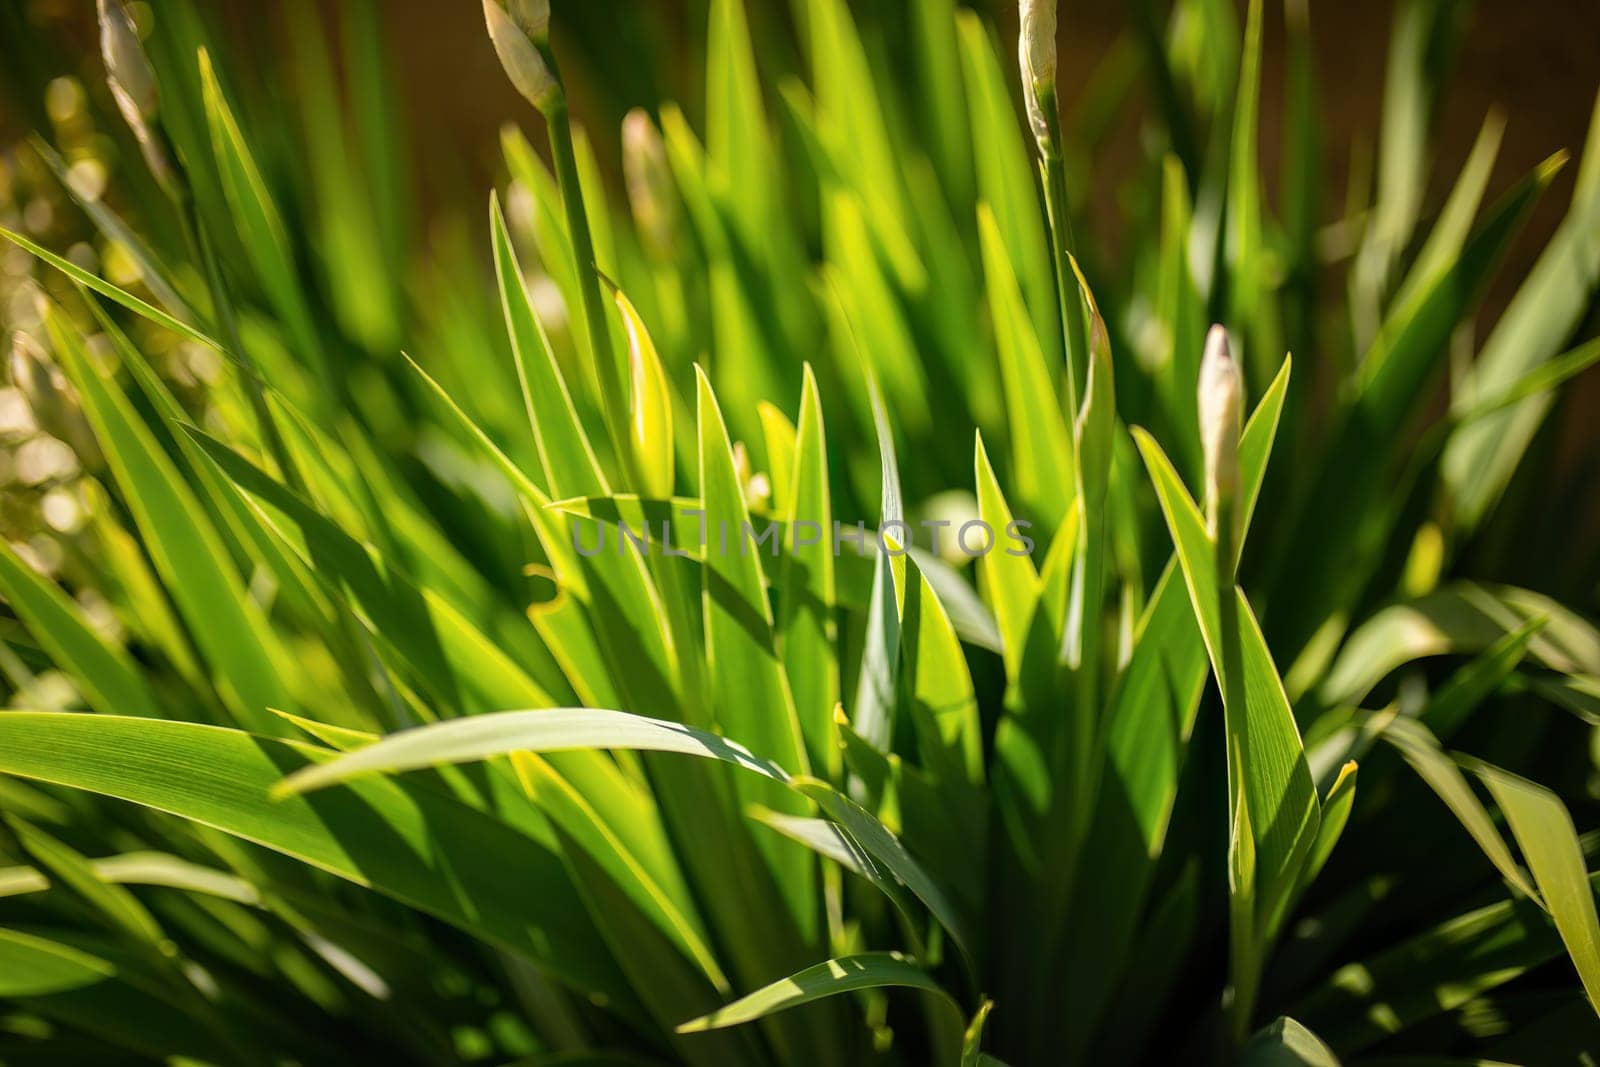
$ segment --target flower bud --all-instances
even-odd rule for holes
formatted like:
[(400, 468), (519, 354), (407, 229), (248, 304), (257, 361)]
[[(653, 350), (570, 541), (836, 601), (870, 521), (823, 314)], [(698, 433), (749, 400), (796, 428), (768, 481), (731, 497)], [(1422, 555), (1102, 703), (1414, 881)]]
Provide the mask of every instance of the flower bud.
[(547, 41), (549, 16), (548, 3), (543, 0), (511, 0), (514, 13), (510, 12), (497, 0), (482, 0), (489, 36), (502, 65), (514, 87), (541, 112), (548, 110), (559, 98), (559, 85), (538, 46)]
[(101, 32), (101, 47), (109, 84), (118, 105), (129, 125), (135, 127), (155, 121), (159, 111), (159, 97), (155, 75), (131, 18), (119, 0), (98, 0), (98, 13)]
[(163, 188), (172, 191), (177, 187), (178, 177), (159, 132), (159, 93), (154, 71), (145, 52), (134, 24), (120, 0), (97, 0), (103, 60), (107, 71), (107, 84), (125, 121), (134, 135), (152, 173)]
[(1053, 95), (1056, 73), (1057, 0), (1020, 0), (1019, 66), (1022, 76), (1024, 95), (1030, 127), (1041, 146), (1049, 141), (1049, 125), (1040, 93), (1047, 90)]
[(537, 46), (542, 46), (548, 43), (550, 12), (549, 0), (507, 0), (506, 9), (513, 23)]
[(648, 113), (643, 108), (634, 108), (625, 116), (622, 127), (622, 160), (627, 195), (636, 225), (646, 245), (653, 254), (663, 258), (670, 254), (675, 226), (676, 204), (669, 166), (660, 134)]
[(1230, 351), (1226, 329), (1219, 324), (1212, 326), (1207, 336), (1200, 371), (1197, 397), (1199, 426), (1205, 466), (1205, 489), (1209, 510), (1214, 520), (1216, 505), (1234, 498), (1239, 479), (1238, 447), (1241, 430), (1243, 385), (1239, 368)]

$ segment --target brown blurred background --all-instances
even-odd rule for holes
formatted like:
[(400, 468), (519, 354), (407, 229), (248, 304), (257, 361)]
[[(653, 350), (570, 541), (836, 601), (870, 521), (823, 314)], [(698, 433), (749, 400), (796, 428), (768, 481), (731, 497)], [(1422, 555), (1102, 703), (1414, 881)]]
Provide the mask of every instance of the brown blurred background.
[[(1437, 177), (1448, 180), (1465, 157), (1487, 110), (1499, 105), (1509, 120), (1490, 197), (1557, 148), (1580, 148), (1600, 78), (1600, 0), (1488, 0), (1472, 5), (1438, 122)], [(484, 186), (498, 174), (497, 130), (506, 120), (529, 122), (531, 111), (509, 86), (486, 39), (479, 0), (385, 0), (395, 68), (400, 73), (418, 174), (435, 208), (444, 194), (459, 195), (462, 177)], [(614, 130), (625, 109), (671, 97), (696, 114), (701, 85), (707, 0), (553, 0), (555, 39), (577, 102), (573, 111), (591, 127), (602, 161), (615, 157)], [(1331, 205), (1343, 189), (1352, 141), (1377, 129), (1393, 0), (1311, 0)], [(1061, 80), (1067, 107), (1130, 22), (1125, 3), (1061, 0), (1060, 15)], [(287, 49), (275, 0), (210, 0), (255, 63), (254, 77), (279, 66)], [(0, 0), (27, 10), (30, 21), (56, 24), (82, 47), (80, 76), (98, 75), (91, 0)], [(1281, 4), (1268, 3), (1262, 111), (1262, 159), (1272, 167), (1281, 126)], [(787, 0), (747, 0), (768, 76), (797, 68)], [(1015, 38), (1017, 5), (1010, 0), (974, 0), (1007, 45)], [(864, 24), (893, 27), (911, 0), (854, 0), (873, 15)], [(0, 98), (0, 123), (10, 135), (22, 119), (13, 101)], [(1573, 177), (1563, 176), (1545, 207), (1546, 220), (1557, 215)], [(316, 0), (332, 25), (340, 0)], [(16, 55), (0, 41), (0, 55), (8, 62), (27, 61)], [(896, 42), (885, 34), (881, 42), (891, 54)], [(476, 213), (480, 199), (474, 191), (468, 208)], [(1445, 190), (1433, 189), (1429, 201), (1435, 204)]]
[[(1555, 149), (1581, 149), (1599, 84), (1600, 0), (1481, 0), (1469, 10), (1436, 125), (1433, 179), (1424, 201), (1424, 215), (1438, 209), (1490, 108), (1506, 113), (1506, 131), (1487, 197), (1491, 200)], [(416, 182), (426, 216), (478, 218), (485, 189), (502, 176), (497, 132), (505, 121), (521, 122), (542, 146), (537, 119), (505, 79), (485, 34), (479, 0), (386, 0), (381, 6), (389, 28)], [(553, 0), (555, 40), (579, 119), (589, 130), (603, 167), (615, 182), (618, 124), (628, 107), (674, 98), (697, 118), (702, 94), (707, 0)], [(1394, 2), (1390, 0), (1309, 0), (1321, 96), (1324, 174), (1323, 222), (1334, 221), (1348, 184), (1353, 145), (1369, 153), (1378, 127)], [(259, 106), (269, 106), (288, 55), (281, 0), (208, 0), (238, 46), (240, 65), (229, 75), (258, 89)], [(1067, 110), (1132, 21), (1127, 3), (1062, 0), (1060, 7), (1060, 77)], [(86, 81), (100, 77), (92, 0), (2, 0), (35, 24), (54, 24), (63, 47), (58, 56), (22, 55), (0, 40), (0, 64), (21, 68), (54, 61)], [(1485, 308), (1491, 316), (1501, 307), (1566, 209), (1577, 167), (1568, 165), (1501, 268)], [(1282, 136), (1283, 5), (1268, 0), (1260, 151), (1272, 197)], [(746, 0), (767, 83), (801, 68), (788, 0)], [(1587, 459), (1600, 437), (1589, 426), (1600, 421), (1600, 373), (1576, 381), (1560, 431), (1564, 456)], [(1111, 205), (1139, 150), (1139, 123), (1119, 120), (1106, 152), (1097, 157), (1091, 204)], [(852, 0), (875, 53), (894, 62), (910, 0)], [(1008, 57), (1017, 31), (1014, 0), (970, 0), (993, 24)], [(10, 93), (0, 96), (0, 142), (13, 143), (30, 119)], [(312, 0), (330, 25), (337, 25), (339, 0)], [(1135, 95), (1125, 119), (1149, 104)]]

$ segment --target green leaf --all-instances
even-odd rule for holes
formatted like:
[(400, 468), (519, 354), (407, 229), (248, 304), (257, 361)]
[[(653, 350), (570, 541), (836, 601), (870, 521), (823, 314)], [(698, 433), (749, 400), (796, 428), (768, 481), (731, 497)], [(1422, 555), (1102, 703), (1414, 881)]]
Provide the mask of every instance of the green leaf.
[(1455, 262), (1466, 240), (1497, 158), (1505, 126), (1504, 114), (1493, 109), (1485, 119), (1473, 148), (1462, 168), (1445, 206), (1394, 299), (1395, 306), (1403, 306), (1421, 289), (1431, 284)]
[(242, 724), (269, 733), (281, 732), (281, 724), (265, 710), (270, 707), (293, 708), (276, 642), (264, 616), (249, 597), (210, 519), (126, 396), (94, 365), (78, 331), (54, 308), (46, 318), (55, 349), (83, 399), (84, 408), (157, 569), (195, 639), (218, 676), (223, 697)]
[(978, 227), (991, 317), (993, 321), (1010, 438), (1010, 467), (1013, 496), (1026, 515), (1052, 530), (1063, 521), (1074, 494), (1073, 446), (1063, 414), (1057, 386), (1031, 321), (995, 217), (987, 204), (979, 204)]
[(323, 355), (305, 295), (306, 289), (298, 275), (284, 220), (274, 202), (218, 80), (208, 50), (199, 49), (199, 69), (206, 117), (223, 190), (242, 248), (251, 261), (257, 277), (275, 309), (289, 329), (302, 356), (318, 367)]
[[(1238, 755), (1246, 805), (1255, 835), (1265, 917), (1274, 914), (1277, 897), (1292, 890), (1304, 857), (1317, 832), (1318, 803), (1294, 716), (1264, 637), (1242, 590), (1236, 590), (1245, 705), (1242, 716), (1227, 710), (1230, 752)], [(1197, 621), (1219, 680), (1226, 677), (1221, 654), (1223, 635), (1213, 562), (1214, 547), (1199, 511), (1158, 444), (1140, 429), (1134, 435), (1149, 469), (1174, 542)]]
[(975, 687), (957, 634), (944, 604), (915, 558), (907, 560), (902, 636), (903, 673), (908, 681), (910, 713), (921, 743), (923, 763), (939, 778), (952, 778), (980, 786), (984, 777), (983, 734)]
[(647, 495), (670, 497), (675, 479), (672, 399), (662, 361), (639, 313), (621, 290), (617, 288), (613, 296), (625, 327), (631, 380), (630, 440), (635, 452), (635, 464), (642, 479), (641, 489)]
[(40, 575), (17, 556), (11, 545), (0, 538), (0, 592), (55, 662), (73, 675), (90, 705), (97, 711), (108, 713), (156, 714), (157, 704), (135, 664), (123, 649), (107, 641), (89, 625), (76, 604), (57, 585)]
[(1358, 1054), (1376, 1043), (1446, 1012), (1453, 1011), (1485, 992), (1497, 988), (1561, 954), (1561, 939), (1533, 900), (1506, 900), (1457, 916), (1362, 961), (1339, 967), (1327, 980), (1297, 1002), (1290, 1010), (1348, 1055)]
[(1292, 1018), (1281, 1017), (1255, 1035), (1240, 1052), (1237, 1063), (1241, 1067), (1339, 1067), (1340, 1062), (1333, 1052), (1317, 1035)]
[(86, 195), (80, 182), (75, 180), (67, 163), (42, 137), (34, 136), (31, 144), (68, 193), (106, 238), (123, 248), (138, 267), (140, 279), (172, 314), (187, 323), (199, 318), (193, 308), (178, 291), (166, 268), (146, 244), (101, 197)]
[(576, 708), (549, 708), (496, 712), (435, 723), (392, 734), (375, 743), (298, 771), (273, 788), (275, 797), (299, 795), (375, 775), (478, 760), (519, 751), (547, 753), (602, 748), (670, 752), (723, 760), (784, 785), (791, 775), (780, 766), (723, 737), (684, 725), (611, 710)]
[(989, 30), (973, 11), (957, 11), (960, 50), (972, 138), (971, 153), (981, 201), (992, 207), (999, 232), (1015, 266), (1021, 291), (1047, 366), (1060, 367), (1064, 360), (1053, 264), (1030, 158), (1031, 146), (1027, 144)]
[(0, 928), (0, 998), (43, 996), (93, 985), (115, 975), (115, 968), (108, 962), (69, 946), (19, 931)]
[(1356, 790), (1357, 764), (1352, 760), (1342, 766), (1333, 783), (1321, 800), (1321, 814), (1316, 836), (1299, 878), (1295, 896), (1302, 894), (1314, 881), (1326, 863), (1342, 836), (1354, 804)]
[[(705, 653), (710, 669), (710, 689), (716, 722), (730, 735), (748, 739), (756, 749), (802, 774), (810, 768), (789, 684), (774, 648), (773, 622), (758, 545), (749, 534), (749, 518), (726, 427), (708, 378), (698, 371), (699, 481), (705, 513), (701, 529), (707, 544), (702, 593)], [(758, 839), (802, 932), (815, 926), (815, 871), (809, 855), (788, 843), (764, 837)], [(742, 801), (803, 815), (792, 794), (743, 777), (737, 783)]]
[(72, 262), (45, 249), (27, 238), (1, 226), (0, 235), (75, 281), (154, 323), (217, 351), (223, 351), (223, 346), (211, 337), (122, 289), (82, 269)]
[(1039, 576), (1031, 558), (1027, 554), (1015, 555), (1002, 549), (998, 540), (1006, 535), (1014, 520), (979, 433), (975, 442), (975, 479), (980, 519), (989, 526), (997, 543), (979, 557), (979, 572), (983, 580), (981, 590), (994, 615), (1000, 633), (1007, 676), (1014, 683), (1020, 676), (1020, 666), (1030, 621), (1041, 592)]
[(1582, 849), (1566, 805), (1548, 788), (1480, 761), (1468, 764), (1485, 783), (1504, 813), (1583, 984), (1591, 1005), (1600, 1013), (1600, 924)]
[(1531, 398), (1540, 397), (1551, 397), (1558, 386), (1600, 361), (1600, 338), (1595, 338), (1532, 368), (1502, 391), (1475, 401), (1455, 418), (1458, 425), (1463, 426)]
[(742, 0), (716, 0), (711, 4), (706, 51), (706, 154), (711, 188), (716, 196), (735, 212), (744, 239), (756, 243), (773, 210), (773, 162), (756, 61)]
[(490, 214), (496, 272), (504, 315), (526, 408), (550, 491), (554, 496), (603, 495), (610, 492), (589, 439), (580, 422), (571, 397), (544, 332), (534, 312), (497, 197), (491, 194)]
[(1538, 663), (1568, 673), (1600, 674), (1600, 631), (1550, 598), (1515, 587), (1456, 581), (1417, 599), (1394, 604), (1374, 614), (1348, 638), (1318, 692), (1323, 706), (1355, 706), (1395, 668), (1418, 659), (1440, 655), (1480, 652), (1539, 617), (1546, 619), (1542, 628), (1529, 641), (1528, 652)]
[(925, 905), (956, 944), (970, 975), (975, 973), (971, 943), (964, 931), (965, 925), (942, 888), (907, 851), (897, 837), (866, 809), (820, 780), (802, 777), (792, 780), (793, 788), (816, 802), (828, 816), (840, 825), (898, 879)]
[[(1459, 405), (1469, 405), (1494, 394), (1555, 355), (1580, 324), (1600, 284), (1600, 162), (1600, 97), (1597, 93), (1571, 204), (1561, 225), (1542, 252), (1484, 344), (1456, 397)], [(1551, 396), (1525, 399), (1516, 408), (1459, 429), (1446, 446), (1441, 470), (1455, 498), (1455, 512), (1465, 527), (1477, 527), (1499, 499), (1553, 402)]]
[(544, 845), (501, 822), (433, 790), (374, 779), (324, 797), (272, 799), (268, 792), (287, 774), (331, 758), (326, 750), (220, 728), (157, 720), (81, 714), (12, 711), (0, 713), (0, 772), (112, 797), (172, 814), (266, 847), (425, 911), (529, 958), (580, 990), (605, 996), (625, 1016), (636, 1008), (556, 855)]
[(1281, 348), (1274, 300), (1269, 295), (1258, 143), (1261, 78), (1263, 7), (1261, 0), (1250, 0), (1236, 93), (1229, 151), (1226, 212), (1229, 320), (1249, 328), (1249, 342), (1244, 353), (1253, 381), (1264, 380)]
[(1414, 406), (1430, 374), (1445, 349), (1449, 334), (1472, 307), (1475, 299), (1531, 209), (1565, 163), (1565, 153), (1559, 153), (1544, 162), (1502, 198), (1479, 229), (1467, 241), (1452, 266), (1391, 313), (1363, 361), (1359, 379), (1358, 424), (1366, 428), (1399, 426)]
[(872, 884), (890, 900), (901, 915), (905, 931), (912, 943), (913, 955), (922, 960), (926, 955), (922, 936), (915, 928), (914, 910), (906, 889), (894, 874), (883, 865), (838, 823), (825, 818), (791, 816), (755, 806), (748, 813), (751, 817)]
[(1440, 748), (1436, 740), (1423, 724), (1397, 717), (1383, 728), (1383, 737), (1397, 748), (1406, 761), (1450, 809), (1505, 880), (1529, 897), (1538, 900), (1538, 895), (1513, 857), (1509, 847), (1454, 760)]
[[(1105, 972), (1122, 965), (1169, 826), (1185, 756), (1207, 672), (1207, 651), (1187, 596), (1181, 569), (1174, 557), (1159, 578), (1135, 630), (1132, 655), (1108, 700), (1104, 763), (1097, 812), (1085, 848), (1101, 873), (1099, 877), (1078, 880), (1071, 913), (1095, 918), (1081, 921), (1067, 936), (1075, 948), (1068, 961), (1068, 1001), (1092, 1019), (1101, 1000), (1114, 992)], [(1242, 529), (1247, 531), (1264, 476), (1287, 390), (1291, 365), (1287, 360), (1244, 428), (1240, 444)]]
[(1438, 737), (1447, 737), (1457, 729), (1476, 708), (1502, 685), (1523, 661), (1534, 638), (1545, 626), (1544, 618), (1534, 618), (1522, 627), (1507, 634), (1492, 644), (1484, 653), (1456, 671), (1431, 697), (1421, 716), (1422, 722)]
[(89, 861), (70, 847), (21, 820), (8, 816), (6, 820), (27, 854), (43, 869), (122, 931), (147, 947), (165, 956), (175, 955), (176, 950), (153, 915), (129, 890), (102, 877)]
[[(858, 736), (882, 753), (890, 750), (894, 735), (901, 634), (901, 613), (906, 585), (904, 551), (911, 539), (905, 522), (893, 436), (876, 382), (870, 375), (868, 381), (879, 453), (881, 493), (879, 534), (875, 548), (872, 587), (866, 618), (866, 628), (855, 700), (851, 710)], [(907, 545), (892, 546), (903, 539)]]
[(952, 997), (922, 968), (898, 953), (877, 952), (837, 958), (815, 965), (745, 996), (710, 1014), (684, 1022), (677, 1030), (682, 1034), (738, 1025), (823, 998), (859, 990), (891, 986), (919, 989), (940, 997), (955, 1013), (963, 1026), (965, 1021)]
[(721, 761), (788, 788), (815, 802), (929, 908), (960, 945), (965, 944), (960, 920), (940, 889), (880, 821), (822, 781), (804, 776), (792, 776), (783, 767), (726, 738), (680, 724), (605, 709), (557, 708), (501, 712), (435, 723), (390, 735), (377, 743), (297, 771), (273, 788), (276, 796), (298, 795), (378, 774), (478, 760), (519, 751), (546, 753), (595, 748), (607, 748), (674, 753)]
[[(777, 575), (778, 608), (777, 631), (785, 668), (812, 766), (837, 771), (839, 756), (830, 734), (832, 711), (840, 696), (839, 664), (835, 644), (835, 560), (831, 545), (833, 514), (828, 477), (826, 436), (819, 392), (810, 364), (804, 365), (801, 404), (795, 438), (792, 473), (787, 476), (793, 498), (789, 516), (792, 533)], [(815, 523), (802, 538), (800, 523)]]

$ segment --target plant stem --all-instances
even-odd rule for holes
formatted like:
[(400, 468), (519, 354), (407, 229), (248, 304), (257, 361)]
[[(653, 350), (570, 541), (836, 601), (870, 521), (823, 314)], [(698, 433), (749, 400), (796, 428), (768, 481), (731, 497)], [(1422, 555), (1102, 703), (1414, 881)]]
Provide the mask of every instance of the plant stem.
[(1073, 243), (1064, 162), (1061, 152), (1061, 136), (1055, 89), (1051, 86), (1040, 91), (1040, 102), (1045, 114), (1050, 136), (1039, 146), (1043, 171), (1045, 198), (1051, 235), (1051, 244), (1066, 365), (1069, 410), (1075, 415), (1086, 385), (1088, 352), (1086, 327), (1081, 293), (1069, 258)]
[[(626, 385), (612, 345), (581, 188), (565, 94), (560, 91), (544, 111), (556, 173), (565, 212), (574, 259), (575, 277), (588, 334), (604, 421), (626, 484), (637, 484), (635, 460), (627, 431), (628, 409)], [(545, 49), (546, 60), (554, 71), (554, 57)]]
[[(1220, 667), (1218, 679), (1224, 706), (1229, 786), (1229, 813), (1230, 833), (1241, 826), (1237, 810), (1246, 803), (1235, 737), (1247, 712), (1236, 585), (1237, 543), (1234, 498), (1210, 500), (1210, 524), (1215, 546), (1216, 583), (1220, 629)], [(1259, 983), (1260, 955), (1257, 946), (1256, 894), (1253, 877), (1246, 886), (1230, 886), (1230, 906), (1233, 995), (1229, 1005), (1230, 1035), (1235, 1047), (1247, 1037)], [(1245, 833), (1254, 833), (1248, 817), (1242, 823)]]

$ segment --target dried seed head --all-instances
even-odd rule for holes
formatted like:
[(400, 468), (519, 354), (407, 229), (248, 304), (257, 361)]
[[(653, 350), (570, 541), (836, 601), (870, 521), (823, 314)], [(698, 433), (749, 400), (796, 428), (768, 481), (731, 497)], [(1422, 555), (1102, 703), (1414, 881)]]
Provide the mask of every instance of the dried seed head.
[(1217, 323), (1208, 333), (1200, 369), (1197, 400), (1200, 433), (1204, 457), (1207, 501), (1212, 505), (1231, 499), (1236, 491), (1239, 475), (1238, 445), (1241, 430), (1243, 385), (1239, 368), (1231, 354), (1225, 328)]
[[(511, 13), (497, 0), (482, 0), (489, 36), (502, 65), (515, 88), (541, 112), (547, 111), (559, 98), (559, 85), (539, 48), (547, 39), (549, 18), (548, 3), (541, 0), (511, 0), (516, 14)], [(539, 33), (536, 38), (529, 30)]]
[(670, 252), (673, 237), (676, 203), (669, 166), (660, 134), (647, 112), (635, 107), (625, 116), (622, 127), (622, 158), (627, 194), (636, 225), (652, 253), (663, 256)]
[(1024, 96), (1030, 125), (1037, 141), (1043, 146), (1049, 139), (1049, 126), (1041, 93), (1053, 95), (1056, 73), (1056, 0), (1020, 0), (1019, 66), (1022, 74)]

